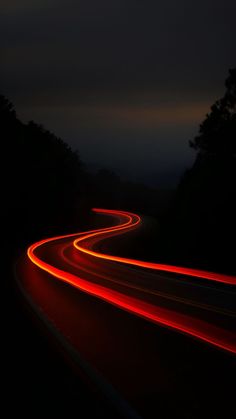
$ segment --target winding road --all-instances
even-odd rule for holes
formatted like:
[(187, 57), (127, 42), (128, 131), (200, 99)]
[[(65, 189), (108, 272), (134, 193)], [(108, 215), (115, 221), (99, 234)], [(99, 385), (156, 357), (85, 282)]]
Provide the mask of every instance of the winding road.
[[(107, 253), (103, 250), (115, 236), (127, 233), (138, 228), (142, 222), (138, 215), (122, 211), (99, 209), (93, 209), (97, 214), (107, 215), (107, 222), (113, 226), (86, 232), (56, 237), (40, 241), (29, 247), (27, 254), (21, 260), (17, 267), (20, 287), (31, 303), (70, 344), (78, 353), (116, 388), (129, 398), (141, 391), (141, 387), (134, 380), (134, 374), (130, 379), (122, 380), (120, 365), (135, 371), (135, 365), (139, 364), (139, 375), (145, 376), (151, 388), (150, 369), (145, 370), (147, 365), (140, 366), (140, 350), (144, 359), (149, 359), (151, 365), (155, 364), (155, 344), (146, 344), (145, 324), (152, 323), (156, 327), (163, 326), (197, 340), (232, 354), (236, 354), (235, 311), (235, 303), (236, 277), (191, 269), (148, 262), (120, 257)], [(140, 328), (142, 337), (134, 335), (134, 331)], [(124, 323), (127, 330), (125, 341), (121, 335), (124, 331)], [(133, 349), (139, 344), (139, 351)], [(116, 348), (119, 356), (114, 354)]]

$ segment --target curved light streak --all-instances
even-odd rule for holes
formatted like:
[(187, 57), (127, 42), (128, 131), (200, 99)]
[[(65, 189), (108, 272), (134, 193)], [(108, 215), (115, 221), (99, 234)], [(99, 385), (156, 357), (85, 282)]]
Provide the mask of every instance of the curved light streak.
[[(165, 299), (184, 304), (190, 306), (195, 307), (217, 313), (236, 318), (236, 314), (232, 311), (224, 309), (218, 309), (217, 307), (202, 303), (198, 303), (188, 298), (183, 298), (168, 294), (169, 293), (161, 292), (156, 290), (152, 290), (146, 287), (137, 285), (133, 283), (128, 283), (124, 280), (120, 279), (115, 279), (110, 276), (93, 271), (92, 268), (88, 269), (83, 267), (83, 270), (87, 273), (92, 274), (97, 277), (108, 281), (112, 283), (124, 286), (133, 290), (141, 291), (143, 293), (160, 297)], [(78, 263), (77, 263), (66, 256), (65, 251), (71, 247), (71, 244), (67, 245), (60, 249), (60, 256), (66, 263), (74, 268), (78, 268)]]
[[(75, 239), (73, 243), (75, 247), (82, 252), (93, 256), (97, 258), (113, 261), (121, 263), (154, 270), (161, 271), (178, 274), (205, 279), (228, 284), (232, 285), (236, 285), (236, 278), (233, 276), (210, 272), (207, 271), (188, 268), (170, 265), (149, 262), (132, 259), (105, 254), (98, 252), (96, 252), (82, 245), (84, 241), (93, 237), (100, 237), (105, 235), (109, 232), (109, 228), (105, 231), (91, 232), (79, 238)], [(134, 214), (130, 214), (134, 217), (138, 217), (138, 220), (132, 222), (132, 226), (136, 227), (135, 226), (140, 223), (140, 218)], [(102, 213), (106, 213), (106, 210), (94, 209), (95, 212)], [(121, 226), (116, 229), (118, 231), (128, 227)]]
[(118, 257), (100, 253), (93, 251), (90, 247), (107, 237), (128, 231), (138, 226), (141, 222), (140, 217), (135, 214), (120, 211), (95, 209), (96, 212), (114, 216), (119, 219), (119, 224), (108, 228), (93, 230), (83, 233), (64, 235), (42, 240), (34, 244), (28, 248), (27, 253), (30, 260), (42, 270), (82, 291), (101, 299), (120, 308), (142, 317), (155, 323), (163, 325), (202, 340), (220, 348), (235, 354), (236, 352), (236, 346), (235, 335), (231, 332), (220, 329), (201, 320), (174, 311), (149, 304), (134, 297), (129, 296), (105, 286), (91, 282), (81, 277), (53, 266), (49, 263), (45, 262), (37, 253), (41, 246), (47, 245), (51, 242), (57, 242), (63, 239), (71, 239), (75, 247), (81, 252), (97, 258), (103, 259), (155, 270), (163, 270), (168, 272), (185, 274), (190, 276), (199, 277), (229, 284), (235, 284), (235, 278), (223, 275), (210, 273), (189, 269), (156, 264)]

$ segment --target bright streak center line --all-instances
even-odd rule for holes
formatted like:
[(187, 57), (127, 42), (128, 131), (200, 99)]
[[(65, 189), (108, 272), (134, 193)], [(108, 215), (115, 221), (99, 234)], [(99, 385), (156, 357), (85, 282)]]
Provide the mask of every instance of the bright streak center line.
[(112, 215), (119, 219), (120, 224), (112, 227), (94, 230), (83, 233), (64, 235), (42, 240), (30, 246), (27, 251), (27, 255), (32, 262), (42, 270), (84, 292), (101, 299), (120, 308), (142, 317), (157, 324), (163, 325), (192, 336), (202, 340), (220, 348), (235, 354), (236, 348), (235, 336), (233, 333), (208, 324), (200, 319), (195, 318), (150, 304), (133, 297), (124, 294), (104, 286), (89, 281), (67, 271), (58, 268), (46, 262), (35, 254), (36, 250), (43, 246), (62, 239), (71, 239), (75, 246), (83, 253), (87, 253), (95, 257), (153, 269), (164, 270), (171, 272), (183, 273), (194, 276), (202, 276), (198, 274), (204, 272), (204, 278), (216, 280), (229, 283), (227, 280), (221, 281), (221, 275), (208, 273), (201, 271), (192, 270), (164, 265), (155, 264), (107, 255), (98, 253), (78, 245), (78, 242), (82, 243), (83, 239), (88, 244), (89, 240), (95, 237), (103, 239), (104, 237), (134, 228), (140, 224), (141, 220), (138, 215), (120, 211), (95, 209), (96, 212)]
[[(82, 252), (98, 258), (112, 261), (158, 271), (162, 271), (179, 274), (192, 277), (196, 277), (200, 278), (228, 284), (232, 285), (236, 285), (236, 277), (228, 275), (210, 272), (202, 270), (188, 268), (164, 264), (143, 261), (110, 255), (98, 252), (84, 246), (83, 247), (83, 242), (93, 237), (99, 237), (103, 236), (103, 240), (108, 233), (112, 232), (112, 230), (106, 229), (106, 230), (95, 232), (91, 232), (79, 238), (76, 238), (73, 243), (75, 248)], [(131, 214), (133, 218), (137, 217), (137, 220), (132, 222), (132, 227), (136, 227), (140, 222), (140, 217), (135, 214)], [(116, 227), (116, 231), (121, 231), (125, 229), (130, 228), (130, 225), (124, 225)], [(103, 213), (107, 210), (94, 209), (95, 212), (99, 213)]]

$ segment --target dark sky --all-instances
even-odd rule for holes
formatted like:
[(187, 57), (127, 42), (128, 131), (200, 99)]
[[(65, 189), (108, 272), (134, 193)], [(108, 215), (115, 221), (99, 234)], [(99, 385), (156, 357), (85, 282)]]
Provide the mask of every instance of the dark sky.
[(194, 153), (188, 148), (188, 142), (197, 132), (198, 126), (212, 103), (224, 93), (224, 82), (229, 68), (236, 65), (236, 0), (199, 0), (195, 1), (185, 0), (60, 0), (1, 0), (0, 8), (1, 80), (0, 90), (14, 102), (19, 117), (26, 121), (32, 119), (44, 125), (63, 138), (74, 148), (78, 149), (83, 160), (95, 167), (105, 165), (128, 177), (159, 185), (170, 185), (176, 182), (177, 176), (193, 161)]

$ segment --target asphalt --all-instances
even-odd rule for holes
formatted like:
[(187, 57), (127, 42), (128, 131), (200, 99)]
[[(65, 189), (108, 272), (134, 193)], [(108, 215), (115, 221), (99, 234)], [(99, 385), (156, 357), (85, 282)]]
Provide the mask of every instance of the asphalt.
[(94, 385), (99, 387), (113, 410), (124, 417), (163, 418), (175, 417), (190, 418), (209, 417), (233, 417), (236, 413), (233, 401), (234, 395), (232, 380), (235, 374), (235, 356), (228, 351), (217, 348), (191, 334), (186, 328), (200, 331), (229, 347), (234, 346), (235, 332), (235, 291), (232, 287), (191, 278), (169, 273), (158, 273), (145, 269), (127, 266), (108, 260), (99, 260), (88, 254), (78, 255), (78, 251), (72, 245), (71, 238), (65, 238), (44, 244), (37, 252), (37, 256), (49, 264), (89, 282), (96, 289), (109, 290), (112, 296), (122, 295), (129, 304), (146, 310), (153, 310), (154, 314), (185, 327), (185, 332), (168, 324), (148, 319), (143, 315), (113, 303), (107, 299), (102, 299), (62, 281), (39, 268), (23, 255), (17, 266), (17, 279), (22, 292), (32, 307), (42, 318), (45, 324), (68, 354)]

